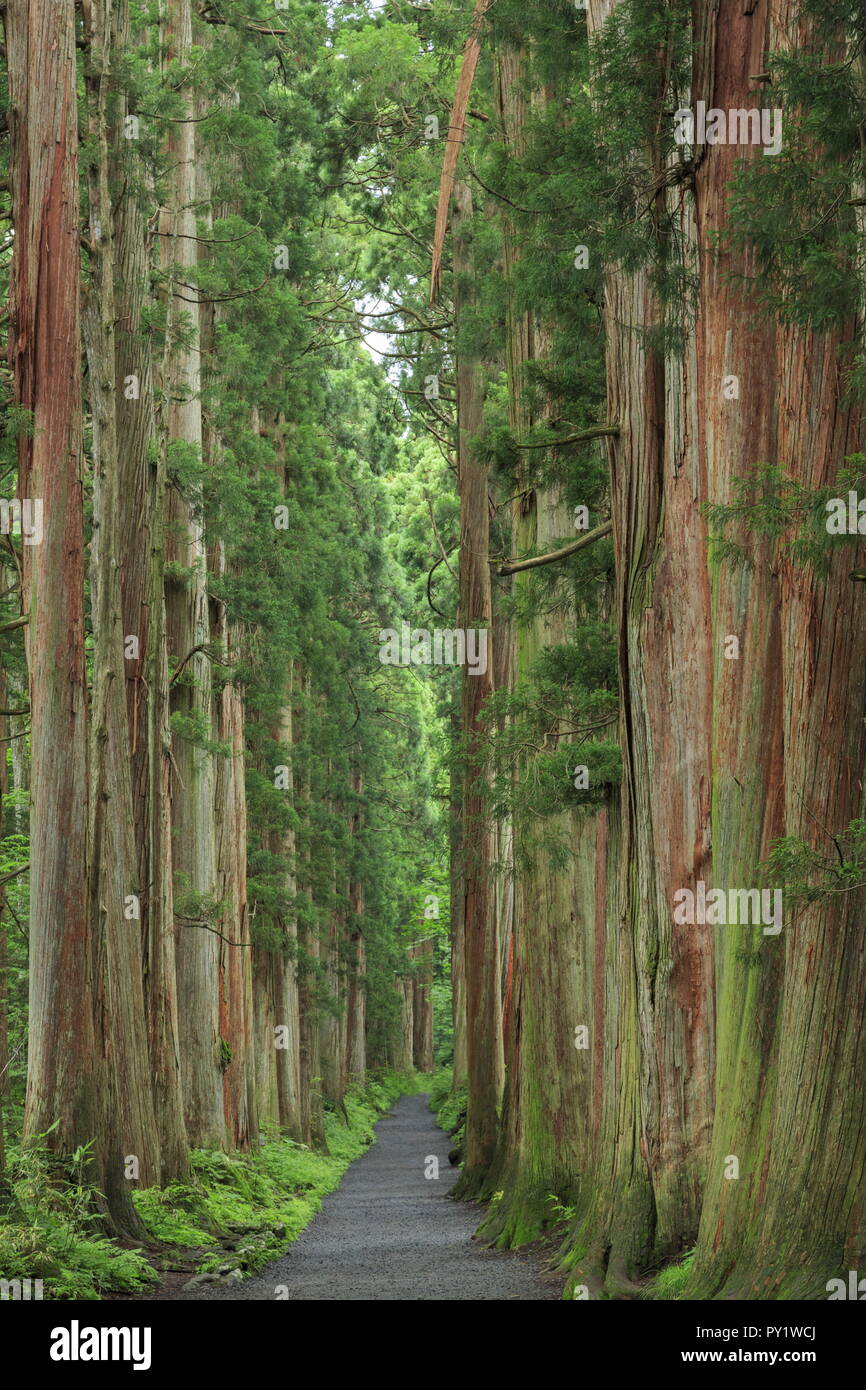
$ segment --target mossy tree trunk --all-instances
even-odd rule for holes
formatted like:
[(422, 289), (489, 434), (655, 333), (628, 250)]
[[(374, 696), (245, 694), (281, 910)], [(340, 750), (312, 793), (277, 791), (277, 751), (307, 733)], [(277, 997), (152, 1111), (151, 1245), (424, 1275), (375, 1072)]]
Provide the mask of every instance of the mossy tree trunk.
[[(598, 1074), (604, 1078), (590, 1210), (578, 1219), (573, 1256), (578, 1281), (614, 1294), (629, 1290), (650, 1261), (680, 1252), (696, 1235), (712, 1113), (713, 1037), (713, 955), (711, 933), (704, 928), (674, 926), (673, 894), (710, 875), (710, 598), (700, 506), (706, 495), (700, 460), (695, 451), (697, 423), (686, 406), (695, 383), (695, 350), (688, 337), (677, 355), (662, 346), (664, 317), (649, 267), (612, 267), (605, 276), (605, 312), (609, 419), (620, 427), (609, 445), (616, 590), (623, 771), (618, 879), (619, 904), (597, 969), (596, 990), (604, 977), (604, 1054)], [(660, 153), (652, 140), (645, 151), (660, 190), (650, 211), (657, 256), (671, 256), (664, 232), (668, 212)], [(589, 30), (595, 34), (617, 6), (609, 0), (590, 1)], [(665, 88), (660, 83), (657, 110), (647, 116), (648, 131), (664, 118)], [(690, 244), (688, 212), (674, 203), (682, 240)], [(665, 54), (646, 55), (664, 69)]]
[(413, 977), (413, 1064), (415, 1069), (423, 1073), (433, 1072), (433, 1020), (432, 997), (433, 971), (433, 942), (431, 937), (427, 937), (409, 947), (409, 958), (416, 962), (416, 972)]
[[(88, 179), (91, 244), (84, 322), (92, 435), (93, 516), (90, 564), (90, 589), (92, 636), (89, 761), (88, 840), (89, 916), (100, 940), (105, 983), (96, 1035), (103, 1062), (103, 1097), (108, 1109), (107, 1123), (119, 1149), (106, 1175), (109, 1208), (125, 1209), (124, 1229), (141, 1231), (129, 1194), (133, 1180), (148, 1186), (160, 1180), (161, 1168), (151, 1089), (141, 965), (140, 901), (146, 886), (139, 882), (135, 840), (130, 736), (125, 695), (125, 641), (119, 573), (122, 537), (116, 361), (115, 245), (112, 208), (110, 142), (117, 114), (109, 95), (115, 67), (118, 12), (109, 2), (91, 5), (85, 80), (90, 141)], [(125, 1172), (125, 1163), (136, 1159), (136, 1169)]]
[[(712, 1149), (699, 1239), (688, 1297), (825, 1299), (827, 1280), (862, 1265), (866, 1192), (862, 1164), (866, 1123), (857, 1022), (866, 983), (859, 927), (866, 904), (859, 890), (826, 897), (793, 913), (787, 906), (781, 934), (765, 935), (761, 927), (721, 927), (719, 933), (718, 1079)], [(862, 779), (866, 749), (860, 694), (866, 651), (866, 611), (853, 600), (845, 553), (832, 557), (829, 576), (820, 576), (746, 531), (740, 531), (751, 560), (747, 573), (724, 566), (712, 569), (715, 637), (713, 848), (715, 880), (722, 886), (755, 885), (755, 866), (782, 833), (833, 855), (831, 836), (862, 814)], [(698, 172), (696, 191), (701, 258), (701, 319), (706, 459), (712, 500), (730, 502), (732, 479), (762, 460), (781, 460), (806, 489), (829, 484), (847, 457), (864, 449), (863, 408), (847, 399), (844, 374), (852, 355), (855, 318), (826, 334), (759, 320), (754, 306), (731, 289), (731, 276), (756, 274), (752, 258), (727, 244), (735, 147), (713, 146)], [(724, 109), (747, 106), (766, 52), (797, 47), (828, 57), (794, 4), (758, 4), (749, 16), (730, 2), (704, 18), (697, 34), (694, 95)], [(740, 401), (720, 402), (718, 384), (723, 372), (740, 378)], [(726, 632), (740, 636), (739, 661), (721, 661), (720, 646)], [(729, 1177), (731, 1156), (739, 1161), (739, 1177)]]
[[(276, 1050), (277, 1113), (281, 1129), (295, 1138), (302, 1139), (300, 1050), (301, 1046), (301, 1025), (299, 1011), (298, 956), (298, 932), (296, 914), (297, 877), (296, 872), (297, 843), (293, 822), (295, 806), (293, 688), (295, 676), (294, 666), (290, 663), (287, 673), (284, 704), (275, 737), (287, 762), (287, 793), (291, 808), (284, 829), (273, 836), (273, 850), (285, 859), (285, 887), (287, 906), (279, 921), (283, 940), (277, 948), (269, 952), (270, 968), (275, 1004), (275, 1022), (285, 1029), (285, 1045)], [(274, 1049), (273, 1035), (264, 1035), (258, 1030), (258, 1047)]]
[(348, 1084), (363, 1084), (366, 1079), (367, 1056), (366, 1041), (366, 947), (364, 933), (365, 896), (362, 866), (360, 860), (364, 847), (364, 781), (362, 772), (358, 768), (352, 772), (352, 786), (355, 802), (350, 822), (351, 864), (348, 893), (349, 922), (348, 933), (348, 975), (346, 1017), (346, 1076)]
[[(317, 906), (314, 878), (313, 852), (309, 836), (313, 787), (312, 771), (308, 760), (295, 781), (299, 814), (307, 823), (307, 837), (299, 854), (298, 879), (300, 906), (297, 934), (298, 951), (297, 968), (300, 1026), (299, 1066), (300, 1070), (301, 1124), (304, 1141), (325, 1147), (324, 1118), (322, 1099), (322, 1074), (319, 1025), (321, 1008), (321, 946), (316, 914)], [(303, 709), (298, 718), (298, 731), (302, 739), (308, 722), (316, 714), (311, 710), (312, 684), (310, 673), (300, 661), (296, 665), (296, 688), (303, 697)]]
[[(462, 790), (462, 776), (457, 759), (453, 759), (450, 773), (449, 842), (450, 929), (453, 1045), (452, 1086), (454, 1090), (466, 1083), (467, 1074), (464, 922), (465, 906), (463, 859)], [(461, 715), (459, 695), (452, 686), (451, 705), (451, 734), (457, 747), (461, 738)]]
[[(5, 1128), (4, 1105), (8, 1087), (9, 1050), (8, 983), (9, 966), (8, 943), (5, 916), (6, 911), (5, 884), (0, 883), (0, 1184), (5, 1174)], [(6, 714), (0, 714), (0, 835), (6, 836), (6, 797), (9, 791), (7, 752), (9, 736), (9, 721)], [(0, 664), (0, 710), (8, 709), (8, 682), (5, 668)]]
[[(595, 832), (568, 813), (541, 820), (518, 799), (514, 815), (514, 930), (510, 980), (506, 990), (506, 1080), (500, 1143), (492, 1185), (504, 1193), (481, 1227), (486, 1239), (513, 1246), (535, 1238), (555, 1218), (550, 1196), (570, 1204), (576, 1192), (576, 1153), (585, 1145), (592, 1052), (575, 1049), (575, 1027), (592, 1022), (587, 1013), (590, 980), (583, 960), (591, 935), (582, 929), (581, 914), (591, 910), (595, 892)], [(527, 367), (551, 352), (548, 336), (532, 311), (518, 306), (514, 272), (523, 252), (508, 210), (502, 213), (504, 266), (508, 291), (506, 318), (506, 358), (509, 382), (509, 423), (515, 438), (524, 440), (542, 417), (531, 403)], [(549, 550), (568, 532), (570, 521), (558, 486), (533, 478), (535, 451), (522, 453), (511, 505), (512, 555)], [(504, 46), (497, 56), (498, 102), (504, 141), (511, 157), (519, 160), (526, 153), (526, 121), (530, 106), (541, 98), (533, 94), (530, 52)], [(576, 615), (560, 590), (555, 606), (545, 602), (533, 616), (517, 620), (513, 631), (516, 687), (527, 689), (536, 659), (545, 648), (571, 639)], [(519, 611), (539, 581), (526, 571), (512, 580)], [(532, 774), (519, 765), (514, 774), (518, 786)]]

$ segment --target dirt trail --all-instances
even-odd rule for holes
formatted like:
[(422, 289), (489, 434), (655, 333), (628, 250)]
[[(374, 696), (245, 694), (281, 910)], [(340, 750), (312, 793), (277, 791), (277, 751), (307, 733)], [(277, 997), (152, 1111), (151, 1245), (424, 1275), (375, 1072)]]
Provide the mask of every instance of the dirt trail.
[[(404, 1096), (376, 1126), (377, 1142), (349, 1167), (338, 1190), (325, 1199), (322, 1210), (284, 1257), (242, 1284), (207, 1286), (173, 1295), (186, 1300), (275, 1300), (277, 1286), (287, 1286), (289, 1300), (330, 1301), (502, 1300), (543, 1301), (559, 1299), (561, 1283), (541, 1275), (541, 1260), (536, 1253), (495, 1252), (483, 1249), (471, 1238), (480, 1218), (478, 1207), (450, 1200), (447, 1194), (459, 1176), (446, 1159), (451, 1143), (428, 1109), (426, 1095)], [(425, 1179), (425, 1162), (431, 1154), (439, 1159), (439, 1180)]]

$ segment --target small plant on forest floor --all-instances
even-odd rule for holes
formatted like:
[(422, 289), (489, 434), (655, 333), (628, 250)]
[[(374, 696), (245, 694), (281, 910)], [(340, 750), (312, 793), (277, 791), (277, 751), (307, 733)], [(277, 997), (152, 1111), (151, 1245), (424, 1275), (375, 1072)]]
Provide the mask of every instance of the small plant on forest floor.
[(670, 1301), (684, 1298), (684, 1290), (690, 1275), (695, 1253), (693, 1249), (684, 1254), (679, 1261), (662, 1268), (640, 1296), (645, 1299)]
[(551, 1205), (556, 1223), (569, 1223), (573, 1220), (576, 1211), (576, 1207), (563, 1205), (556, 1194), (548, 1194), (547, 1200)]

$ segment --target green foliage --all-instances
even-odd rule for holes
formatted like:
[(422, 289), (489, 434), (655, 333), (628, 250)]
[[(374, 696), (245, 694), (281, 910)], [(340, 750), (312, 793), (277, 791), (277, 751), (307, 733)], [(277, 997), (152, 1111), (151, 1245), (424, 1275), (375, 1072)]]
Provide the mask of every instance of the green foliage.
[(65, 1171), (43, 1143), (37, 1142), (22, 1148), (10, 1146), (8, 1186), (0, 1198), (0, 1274), (7, 1279), (43, 1279), (45, 1299), (100, 1299), (109, 1291), (132, 1293), (146, 1289), (157, 1278), (150, 1264), (140, 1252), (121, 1249), (99, 1231), (92, 1191), (80, 1175), (83, 1152)]
[[(215, 740), (210, 736), (211, 722), (205, 711), (201, 709), (196, 709), (188, 713), (174, 712), (170, 721), (172, 735), (185, 740), (204, 752), (215, 756), (228, 757), (232, 751), (229, 744)], [(191, 676), (186, 683), (192, 683)]]
[(218, 922), (224, 913), (226, 906), (225, 902), (217, 899), (209, 894), (198, 892), (190, 889), (185, 875), (178, 873), (175, 877), (174, 914), (183, 929), (187, 927), (192, 929), (203, 928)]
[(574, 1219), (576, 1208), (573, 1206), (564, 1205), (556, 1194), (548, 1194), (547, 1200), (549, 1204), (554, 1220), (558, 1223), (571, 1223)]
[[(362, 1089), (346, 1095), (346, 1120), (335, 1114), (325, 1115), (327, 1153), (319, 1153), (276, 1134), (250, 1153), (192, 1152), (193, 1181), (133, 1191), (133, 1200), (153, 1242), (202, 1250), (200, 1267), (208, 1270), (226, 1262), (226, 1253), (218, 1253), (221, 1240), (238, 1237), (229, 1261), (249, 1274), (282, 1253), (320, 1209), (322, 1198), (336, 1188), (345, 1169), (375, 1140), (373, 1125), (401, 1094), (416, 1088), (416, 1077), (383, 1072)], [(142, 1251), (123, 1249), (100, 1232), (93, 1190), (82, 1177), (83, 1150), (64, 1167), (42, 1142), (10, 1150), (8, 1179), (0, 1200), (0, 1274), (7, 1279), (43, 1279), (45, 1300), (98, 1299), (111, 1292), (138, 1293), (157, 1281), (157, 1273)]]
[(775, 841), (761, 869), (767, 883), (783, 888), (786, 909), (795, 912), (810, 905), (831, 902), (839, 895), (850, 894), (866, 886), (866, 820), (855, 819), (843, 830), (833, 833), (828, 828), (821, 831), (820, 848), (794, 836), (787, 836)]
[(749, 544), (750, 537), (762, 538), (777, 544), (781, 552), (798, 565), (810, 565), (821, 575), (827, 574), (833, 554), (839, 549), (857, 547), (863, 542), (859, 532), (837, 534), (827, 531), (828, 505), (832, 498), (847, 501), (849, 490), (866, 496), (866, 457), (851, 455), (832, 481), (819, 488), (808, 488), (778, 465), (757, 465), (746, 477), (735, 480), (733, 501), (723, 504), (706, 504), (703, 509), (711, 529), (711, 552), (715, 559), (733, 564), (752, 564), (754, 546)]
[(749, 248), (757, 258), (757, 273), (749, 275), (749, 288), (763, 308), (779, 320), (822, 331), (848, 319), (860, 279), (859, 231), (850, 193), (862, 180), (864, 169), (857, 109), (864, 99), (861, 67), (845, 59), (834, 61), (827, 52), (805, 50), (790, 54), (774, 54), (770, 60), (772, 105), (783, 111), (783, 139), (780, 154), (768, 159), (739, 161), (731, 195), (732, 246)]
[[(576, 625), (575, 641), (543, 647), (513, 691), (499, 690), (489, 699), (486, 710), (490, 726), (489, 744), (492, 770), (491, 801), (496, 814), (505, 815), (513, 807), (542, 822), (566, 810), (590, 809), (603, 803), (610, 787), (618, 784), (622, 775), (619, 744), (604, 736), (606, 731), (613, 732), (618, 718), (616, 651), (612, 633), (605, 623), (587, 622)], [(575, 777), (579, 768), (587, 768), (586, 776)]]

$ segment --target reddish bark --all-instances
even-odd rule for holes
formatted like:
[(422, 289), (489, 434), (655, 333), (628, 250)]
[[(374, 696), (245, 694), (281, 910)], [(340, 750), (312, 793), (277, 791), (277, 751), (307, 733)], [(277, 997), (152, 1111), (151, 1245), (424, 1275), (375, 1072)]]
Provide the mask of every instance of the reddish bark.
[[(101, 838), (88, 838), (87, 696), (84, 654), (84, 566), (79, 275), (79, 200), (74, 7), (71, 3), (49, 4), (12, 0), (5, 12), (10, 94), (11, 175), (15, 236), (11, 282), (9, 359), (18, 403), (32, 414), (32, 430), (18, 439), (20, 495), (42, 501), (44, 534), (40, 545), (24, 546), (24, 603), (30, 617), (27, 638), (32, 723), (30, 987), (30, 1032), (25, 1137), (48, 1134), (48, 1144), (63, 1154), (93, 1141), (93, 1179), (106, 1197), (109, 1218), (117, 1229), (138, 1229), (123, 1176), (126, 1145), (143, 1139), (140, 1128), (127, 1135), (117, 1119), (131, 1113), (124, 1096), (123, 1048), (135, 1046), (135, 1031), (116, 1032), (126, 1004), (112, 992), (118, 982), (115, 934), (128, 925), (92, 908), (89, 896), (100, 877)], [(107, 788), (100, 780), (92, 806), (98, 819)]]

